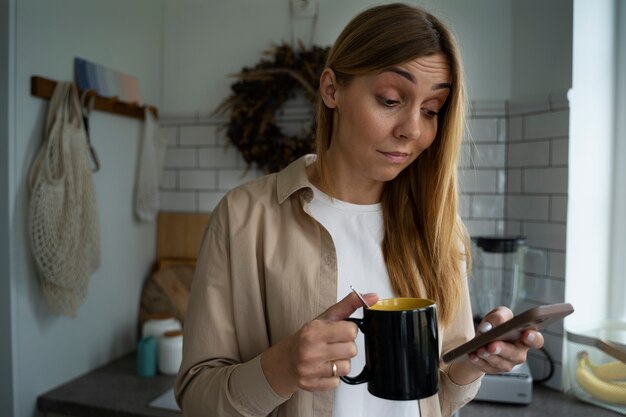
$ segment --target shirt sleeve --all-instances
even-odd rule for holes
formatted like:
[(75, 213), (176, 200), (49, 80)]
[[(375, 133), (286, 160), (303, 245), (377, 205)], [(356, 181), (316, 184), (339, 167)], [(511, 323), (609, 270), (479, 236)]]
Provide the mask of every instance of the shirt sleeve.
[(232, 292), (231, 261), (226, 211), (218, 206), (214, 212), (210, 223), (206, 230), (191, 288), (184, 328), (183, 357), (180, 370), (175, 383), (175, 394), (184, 416), (191, 417), (212, 415), (227, 416), (266, 416), (287, 399), (280, 396), (272, 389), (261, 368), (260, 355), (242, 360), (237, 332), (245, 332), (245, 329), (237, 329), (233, 305), (236, 301), (236, 295)]
[[(444, 333), (442, 352), (446, 352), (451, 349), (473, 338), (475, 334), (470, 301), (466, 274), (463, 272), (467, 269), (464, 261), (461, 266), (462, 276), (461, 302), (455, 315), (455, 319), (451, 323)], [(473, 399), (477, 393), (481, 385), (482, 377), (477, 378), (475, 381), (465, 385), (459, 385), (452, 381), (448, 374), (449, 364), (440, 363), (440, 382), (439, 399), (442, 416), (449, 416)]]

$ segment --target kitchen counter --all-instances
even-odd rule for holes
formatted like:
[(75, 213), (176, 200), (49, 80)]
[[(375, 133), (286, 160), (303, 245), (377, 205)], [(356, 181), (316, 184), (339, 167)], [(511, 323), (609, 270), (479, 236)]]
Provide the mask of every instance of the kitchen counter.
[[(181, 417), (179, 412), (150, 407), (149, 403), (173, 386), (175, 377), (160, 375), (150, 378), (140, 378), (135, 371), (135, 354), (132, 353), (58, 387), (39, 396), (37, 403), (38, 409), (47, 416), (106, 417)], [(533, 388), (533, 400), (530, 405), (512, 405), (481, 402), (475, 401), (460, 410), (459, 417), (526, 417), (547, 415), (553, 417), (563, 416), (572, 417), (615, 417), (619, 414), (581, 402), (568, 395), (538, 385)]]
[(136, 356), (134, 352), (45, 393), (39, 396), (37, 402), (38, 409), (47, 416), (106, 417), (180, 417), (182, 413), (150, 407), (149, 403), (172, 387), (175, 379), (173, 376), (158, 375), (148, 378), (141, 378), (136, 371)]
[(531, 417), (543, 416), (558, 417), (564, 416), (571, 417), (617, 417), (621, 414), (580, 401), (576, 398), (548, 388), (542, 385), (534, 385), (531, 404), (527, 405), (520, 405), (484, 402), (480, 401), (473, 401), (460, 410), (459, 417)]

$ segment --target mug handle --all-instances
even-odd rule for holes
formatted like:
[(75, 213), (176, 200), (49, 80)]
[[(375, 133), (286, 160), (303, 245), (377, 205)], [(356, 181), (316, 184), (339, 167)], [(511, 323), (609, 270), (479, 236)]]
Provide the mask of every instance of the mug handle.
[[(353, 377), (347, 376), (340, 376), (340, 379), (344, 382), (351, 385), (356, 385), (364, 383), (368, 381), (369, 376), (369, 372), (366, 364), (362, 371), (357, 375)], [(347, 321), (354, 322), (363, 333), (364, 333), (363, 319), (353, 318), (348, 318)]]

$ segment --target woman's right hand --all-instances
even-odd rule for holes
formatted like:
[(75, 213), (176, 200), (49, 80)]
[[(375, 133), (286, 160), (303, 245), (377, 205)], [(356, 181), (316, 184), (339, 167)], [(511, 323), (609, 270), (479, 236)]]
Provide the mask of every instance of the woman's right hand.
[[(350, 374), (350, 359), (357, 354), (356, 342), (357, 328), (356, 324), (345, 320), (362, 305), (355, 293), (351, 293), (331, 307), (318, 317), (302, 326), (300, 330), (291, 336), (284, 339), (264, 352), (261, 357), (261, 366), (268, 381), (277, 394), (285, 398), (289, 397), (299, 389), (310, 391), (319, 391), (336, 389), (340, 381), (339, 376)], [(367, 294), (363, 296), (370, 306), (378, 301), (377, 294)], [(333, 376), (333, 361), (337, 368), (337, 376)]]

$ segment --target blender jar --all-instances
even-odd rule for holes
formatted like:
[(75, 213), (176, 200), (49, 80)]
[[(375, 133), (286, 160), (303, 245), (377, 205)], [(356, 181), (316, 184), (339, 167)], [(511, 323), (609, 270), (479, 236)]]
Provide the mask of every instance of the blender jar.
[(506, 306), (514, 311), (520, 295), (524, 277), (524, 260), (527, 249), (526, 244), (526, 238), (521, 236), (474, 236), (472, 241), (473, 266), (469, 284), (472, 308), (475, 322), (480, 321), (489, 311), (498, 306)]

